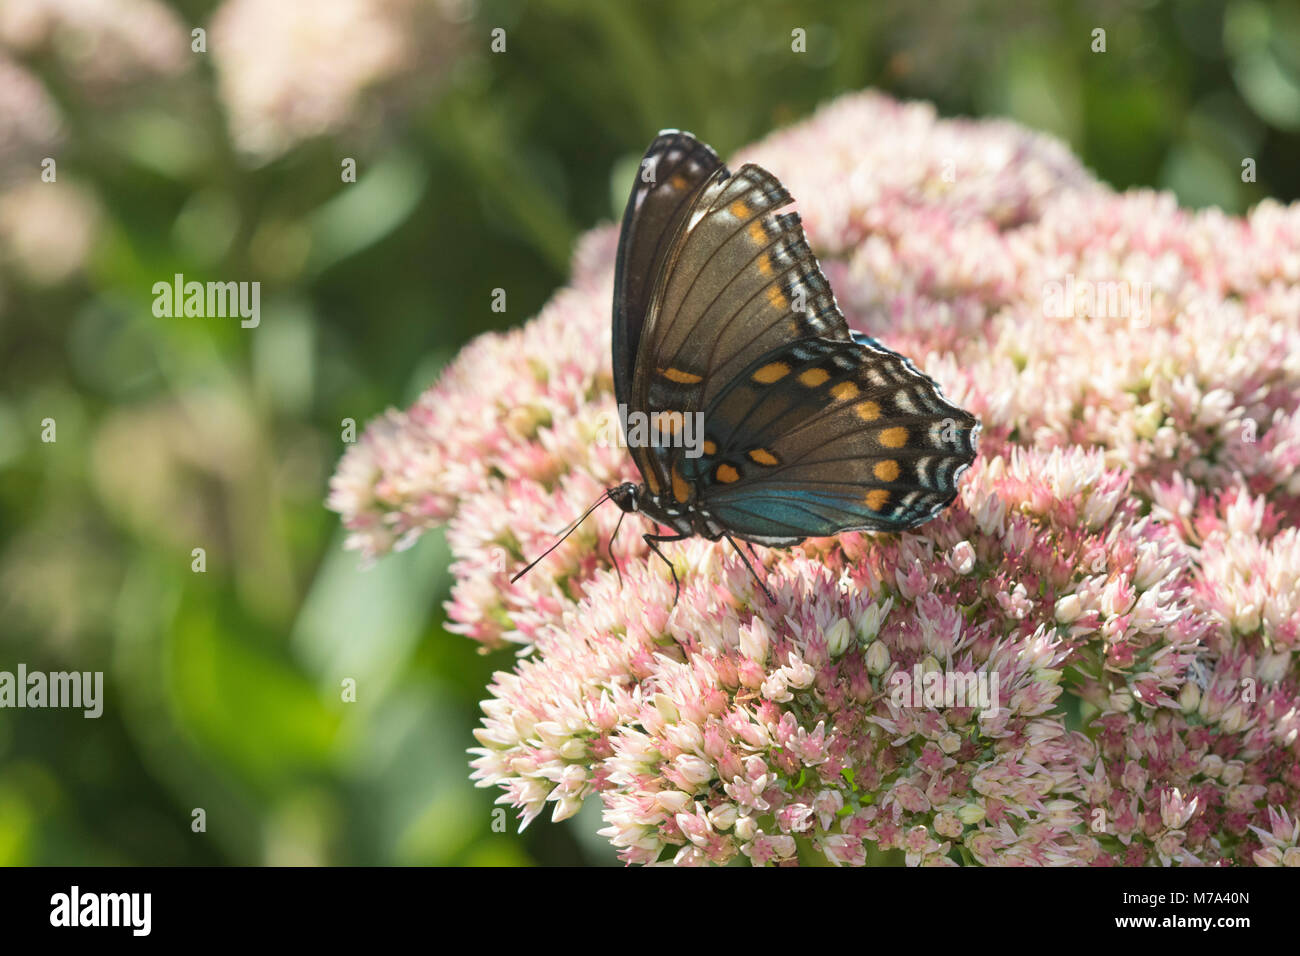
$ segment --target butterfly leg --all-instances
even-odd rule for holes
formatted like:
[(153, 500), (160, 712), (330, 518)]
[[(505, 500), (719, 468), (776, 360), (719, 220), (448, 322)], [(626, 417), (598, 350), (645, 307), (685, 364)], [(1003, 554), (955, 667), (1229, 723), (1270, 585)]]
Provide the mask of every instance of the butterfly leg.
[[(753, 566), (745, 556), (731, 535), (724, 535), (743, 562), (756, 582), (770, 601), (775, 602), (774, 596), (765, 583), (757, 574)], [(749, 550), (753, 553), (752, 545)], [(756, 554), (754, 559), (758, 560)]]
[(663, 553), (657, 544), (661, 543), (679, 541), (691, 536), (687, 534), (667, 535), (658, 535), (646, 533), (643, 538), (647, 545), (668, 565), (675, 586), (674, 608), (680, 595), (680, 584), (674, 567), (671, 562)]
[(609, 541), (607, 551), (610, 562), (615, 568), (620, 584), (620, 591), (623, 586), (623, 580), (621, 572), (621, 568), (615, 559), (613, 552), (613, 546), (616, 539), (621, 528), (623, 521), (628, 512), (622, 512), (616, 525), (615, 530)]

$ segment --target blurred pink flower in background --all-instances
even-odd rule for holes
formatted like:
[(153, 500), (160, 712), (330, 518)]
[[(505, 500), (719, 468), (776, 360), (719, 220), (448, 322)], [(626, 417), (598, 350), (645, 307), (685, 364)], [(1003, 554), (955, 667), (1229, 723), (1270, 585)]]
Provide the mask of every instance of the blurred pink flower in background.
[(190, 68), (190, 32), (170, 6), (157, 0), (6, 0), (0, 7), (0, 47), (6, 46), (25, 57), (52, 56), (67, 75), (93, 99), (127, 84), (174, 77)]
[[(38, 286), (58, 285), (81, 273), (92, 253), (102, 221), (100, 204), (91, 187), (76, 182), (75, 163), (63, 156), (66, 130), (62, 110), (36, 71), (56, 79), (52, 88), (68, 99), (83, 99), (95, 108), (125, 89), (179, 76), (191, 68), (188, 31), (170, 7), (156, 0), (6, 0), (0, 7), (0, 276), (11, 270)], [(56, 171), (42, 165), (48, 159), (67, 164), (54, 180), (43, 177)]]
[(64, 281), (83, 267), (90, 255), (99, 226), (100, 212), (97, 201), (90, 191), (75, 184), (67, 184), (61, 189), (53, 189), (38, 180), (0, 192), (0, 264), (14, 266), (31, 281), (43, 285), (51, 285)]
[(38, 79), (0, 51), (0, 185), (21, 175), (34, 179), (39, 173), (39, 164), (62, 139), (63, 122), (59, 108)]
[[(530, 821), (546, 810), (563, 820), (591, 796), (602, 802), (606, 836), (627, 862), (721, 863), (741, 854), (753, 862), (1060, 864), (1295, 864), (1300, 792), (1300, 696), (1295, 653), (1300, 631), (1300, 410), (1300, 208), (1264, 203), (1243, 219), (1180, 209), (1167, 194), (1114, 192), (1093, 180), (1060, 143), (1005, 122), (938, 121), (931, 107), (865, 94), (847, 97), (735, 157), (764, 164), (787, 184), (850, 322), (912, 358), (985, 425), (981, 453), (950, 510), (911, 534), (847, 534), (761, 555), (776, 604), (767, 603), (729, 547), (696, 539), (669, 547), (683, 590), (675, 608), (670, 574), (631, 533), (616, 544), (622, 586), (606, 554), (619, 512), (607, 506), (516, 585), (508, 578), (613, 482), (638, 478), (627, 452), (604, 439), (614, 410), (608, 357), (615, 227), (594, 230), (578, 248), (571, 282), (524, 328), (477, 338), (411, 408), (378, 418), (340, 462), (329, 500), (368, 561), (444, 524), (455, 558), (450, 627), (491, 649), (514, 645), (523, 656), (491, 684), (472, 774)], [(935, 672), (997, 677), (998, 710), (897, 700), (891, 677)]]
[(463, 16), (463, 4), (456, 0), (423, 3), (418, 0), (316, 0), (308, 5), (294, 0), (226, 0), (212, 17), (211, 49), (234, 141), (240, 149), (257, 158), (271, 159), (310, 137), (348, 130), (375, 119), (375, 107), (384, 104), (393, 82), (415, 72), (428, 74), (446, 66), (460, 39), (454, 22)]

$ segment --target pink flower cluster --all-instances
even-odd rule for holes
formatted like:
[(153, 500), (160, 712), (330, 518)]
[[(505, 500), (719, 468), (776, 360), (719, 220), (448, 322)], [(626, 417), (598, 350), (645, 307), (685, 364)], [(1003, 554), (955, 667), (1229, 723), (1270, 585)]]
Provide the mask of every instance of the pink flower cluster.
[[(607, 505), (517, 585), (508, 578), (613, 483), (638, 477), (625, 450), (604, 439), (613, 410), (608, 338), (615, 228), (596, 230), (580, 246), (571, 283), (522, 329), (478, 338), (412, 408), (376, 420), (342, 460), (330, 494), (358, 549), (372, 559), (444, 523), (454, 556), (453, 628), (492, 649), (517, 644), (522, 657), (491, 684), (472, 774), (530, 821), (545, 810), (562, 820), (592, 797), (602, 802), (606, 836), (627, 862), (722, 863), (740, 854), (755, 863), (1066, 864), (1300, 864), (1300, 537), (1300, 409), (1300, 208), (1264, 203), (1244, 219), (1179, 209), (1168, 195), (1114, 192), (1092, 179), (1059, 143), (1004, 122), (939, 121), (930, 107), (864, 94), (845, 98), (735, 157), (767, 166), (789, 186), (850, 323), (910, 356), (984, 423), (982, 450), (951, 509), (913, 533), (813, 540), (790, 550), (758, 550), (775, 603), (767, 601), (730, 548), (698, 539), (667, 547), (683, 588), (675, 607), (670, 574), (627, 529), (608, 555), (619, 512)], [(933, 675), (935, 686), (981, 680), (997, 689), (995, 703), (918, 693)]]

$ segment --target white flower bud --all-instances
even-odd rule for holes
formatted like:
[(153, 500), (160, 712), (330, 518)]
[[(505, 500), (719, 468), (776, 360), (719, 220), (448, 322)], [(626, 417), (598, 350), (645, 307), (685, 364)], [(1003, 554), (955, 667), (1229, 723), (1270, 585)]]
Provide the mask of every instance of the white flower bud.
[(832, 658), (837, 658), (843, 654), (848, 647), (852, 636), (852, 629), (848, 620), (844, 618), (838, 618), (825, 634), (829, 653)]
[(673, 701), (668, 695), (661, 693), (657, 693), (654, 698), (654, 705), (659, 714), (665, 722), (670, 724), (677, 723), (680, 719), (678, 711)]
[(865, 662), (868, 672), (875, 676), (883, 674), (890, 665), (891, 661), (889, 652), (883, 641), (876, 640), (871, 643), (867, 649)]
[(1069, 594), (1057, 601), (1055, 609), (1055, 617), (1058, 622), (1068, 624), (1080, 617), (1082, 613), (1082, 602), (1077, 594)]
[(672, 790), (658, 792), (655, 797), (656, 803), (662, 808), (675, 815), (683, 811), (692, 801), (691, 795), (681, 791)]
[(876, 637), (883, 622), (894, 604), (891, 596), (881, 605), (874, 604), (864, 610), (857, 623), (857, 633), (860, 641), (865, 644), (871, 641)]
[(724, 804), (708, 812), (707, 816), (711, 824), (718, 830), (728, 830), (736, 823), (738, 815), (736, 807), (732, 804)]
[(752, 841), (755, 836), (757, 831), (757, 827), (753, 818), (749, 816), (739, 817), (735, 822), (734, 827), (735, 837), (743, 842), (747, 842)]
[(973, 548), (969, 541), (963, 540), (957, 544), (947, 556), (946, 560), (950, 567), (959, 574), (964, 575), (968, 574), (975, 568), (976, 556)]
[(1271, 684), (1277, 683), (1285, 679), (1289, 671), (1291, 655), (1289, 651), (1283, 650), (1277, 653), (1261, 655), (1258, 659), (1256, 669), (1258, 678), (1262, 683)]
[(741, 653), (754, 661), (761, 663), (766, 659), (769, 643), (769, 637), (766, 625), (760, 618), (754, 618), (750, 625), (741, 629), (739, 636)]
[(1210, 753), (1202, 757), (1199, 764), (1199, 769), (1202, 774), (1211, 778), (1217, 778), (1223, 771), (1225, 764), (1223, 758), (1215, 754)]
[(579, 760), (586, 756), (588, 752), (588, 748), (587, 744), (583, 739), (574, 737), (570, 739), (559, 748), (558, 752), (561, 757), (567, 760)]
[(702, 785), (713, 778), (713, 768), (709, 762), (697, 756), (689, 754), (679, 754), (674, 761), (677, 770), (688, 783), (695, 785)]

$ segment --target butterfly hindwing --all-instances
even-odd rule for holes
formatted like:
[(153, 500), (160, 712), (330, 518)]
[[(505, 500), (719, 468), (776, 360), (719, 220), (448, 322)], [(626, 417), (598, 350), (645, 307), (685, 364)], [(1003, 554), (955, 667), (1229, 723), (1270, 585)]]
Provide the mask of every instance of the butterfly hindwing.
[(956, 497), (957, 480), (974, 459), (980, 426), (971, 415), (946, 400), (931, 380), (902, 357), (862, 336), (847, 344), (820, 339), (795, 343), (754, 363), (705, 414), (708, 455), (681, 463), (698, 490), (698, 505), (735, 536), (777, 545), (854, 529), (897, 532), (929, 520)]
[(682, 468), (698, 489), (699, 506), (735, 535), (765, 543), (782, 543), (849, 530), (900, 530), (923, 523), (952, 501), (959, 476), (974, 460), (980, 426), (971, 415), (947, 401), (934, 383), (907, 360), (866, 337), (855, 335), (849, 343), (817, 339), (797, 341), (758, 359), (734, 380), (705, 414), (706, 454), (695, 460), (683, 459)]

